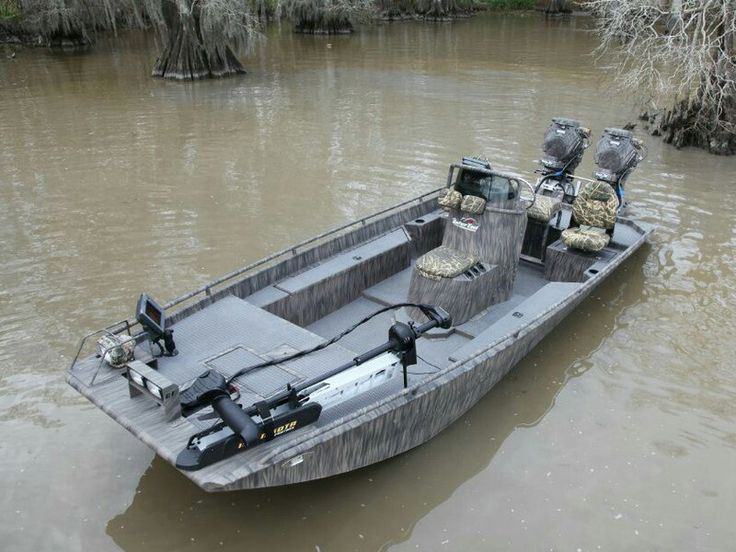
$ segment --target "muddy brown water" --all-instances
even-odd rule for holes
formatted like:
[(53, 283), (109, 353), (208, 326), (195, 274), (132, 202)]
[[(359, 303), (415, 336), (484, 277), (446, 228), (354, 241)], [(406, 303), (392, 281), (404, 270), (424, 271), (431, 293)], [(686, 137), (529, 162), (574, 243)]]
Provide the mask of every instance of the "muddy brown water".
[[(650, 155), (631, 179), (627, 194), (640, 218), (659, 226), (649, 245), (632, 258), (468, 414), (429, 443), (395, 459), (339, 477), (292, 487), (208, 496), (65, 385), (62, 374), (81, 334), (129, 315), (142, 289), (164, 301), (281, 247), (442, 184), (447, 165), (464, 154), (483, 153), (499, 166), (530, 173), (538, 156), (542, 132), (552, 115), (579, 117), (598, 136), (604, 127), (632, 121), (635, 113), (627, 96), (606, 94), (605, 74), (587, 54), (596, 45), (583, 20), (547, 23), (535, 16), (495, 16), (439, 25), (401, 24), (372, 27), (352, 37), (305, 37), (272, 28), (266, 45), (244, 59), (249, 72), (244, 78), (189, 84), (154, 81), (147, 76), (156, 53), (154, 41), (138, 33), (102, 41), (93, 51), (69, 54), (20, 49), (14, 61), (0, 48), (0, 400), (0, 547), (4, 550), (593, 550), (726, 550), (736, 543), (736, 376), (735, 371), (736, 293), (736, 159), (712, 157), (695, 150), (677, 151), (649, 138)], [(593, 169), (590, 151), (578, 172), (586, 176)]]

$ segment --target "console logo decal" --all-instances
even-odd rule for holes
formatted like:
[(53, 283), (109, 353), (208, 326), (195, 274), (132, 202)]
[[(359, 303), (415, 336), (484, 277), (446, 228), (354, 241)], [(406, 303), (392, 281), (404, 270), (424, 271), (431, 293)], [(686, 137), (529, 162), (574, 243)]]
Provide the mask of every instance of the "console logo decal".
[(476, 232), (479, 228), (479, 224), (477, 220), (471, 217), (464, 217), (459, 219), (453, 216), (452, 224), (464, 230), (472, 232)]

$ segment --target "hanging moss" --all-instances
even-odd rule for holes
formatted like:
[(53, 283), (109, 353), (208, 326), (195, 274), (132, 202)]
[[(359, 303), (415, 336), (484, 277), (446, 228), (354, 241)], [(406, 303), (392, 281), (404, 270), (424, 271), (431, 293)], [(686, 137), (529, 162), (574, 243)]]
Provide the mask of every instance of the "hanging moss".
[(93, 43), (98, 30), (114, 29), (119, 19), (123, 18), (126, 10), (119, 6), (92, 0), (0, 0), (0, 40), (8, 42), (20, 42), (30, 45), (52, 47), (68, 47), (85, 46)]
[(20, 8), (19, 4), (17, 0), (0, 0), (0, 19), (9, 19), (18, 17), (20, 14)]
[(377, 0), (378, 9), (382, 18), (387, 20), (420, 19), (431, 21), (445, 21), (460, 17), (465, 17), (471, 14), (475, 6), (474, 0)]
[(296, 32), (312, 34), (340, 34), (353, 32), (356, 23), (373, 15), (373, 6), (371, 0), (285, 0), (282, 5), (286, 14), (294, 23)]
[(175, 4), (165, 0), (162, 6), (162, 14), (166, 29), (167, 44), (154, 66), (151, 76), (179, 80), (192, 80), (215, 77), (221, 77), (245, 73), (244, 68), (235, 56), (227, 42), (219, 40), (208, 45), (203, 31), (204, 27), (203, 15), (198, 3), (191, 1), (189, 12), (184, 12)]

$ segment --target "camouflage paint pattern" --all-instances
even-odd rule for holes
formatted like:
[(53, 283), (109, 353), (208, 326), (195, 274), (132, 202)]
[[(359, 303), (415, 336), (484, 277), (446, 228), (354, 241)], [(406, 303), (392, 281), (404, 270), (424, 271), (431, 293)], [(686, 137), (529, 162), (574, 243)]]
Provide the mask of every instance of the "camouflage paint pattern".
[(481, 214), (484, 212), (486, 205), (486, 200), (480, 197), (475, 196), (471, 195), (465, 195), (461, 203), (460, 208), (461, 211), (471, 214)]
[(134, 351), (136, 344), (135, 340), (131, 337), (126, 335), (102, 335), (97, 342), (97, 350), (99, 355), (113, 368), (122, 368), (126, 363), (134, 358)]
[(588, 183), (581, 189), (573, 205), (573, 215), (575, 220), (578, 224), (591, 226), (599, 228), (612, 229), (614, 226), (619, 205), (619, 202), (615, 192), (611, 186), (604, 182), (598, 181)]
[(604, 231), (596, 229), (586, 228), (571, 228), (563, 231), (560, 238), (567, 247), (589, 252), (598, 252), (608, 245), (610, 238)]
[(527, 214), (529, 218), (545, 223), (550, 221), (554, 215), (561, 210), (562, 203), (560, 199), (558, 198), (536, 194), (534, 202), (527, 210)]
[(463, 197), (461, 193), (455, 190), (449, 189), (451, 188), (447, 188), (439, 192), (438, 200), (438, 204), (444, 209), (449, 210), (450, 208), (459, 209), (463, 199)]
[(474, 265), (478, 262), (478, 258), (464, 253), (443, 245), (432, 250), (419, 258), (416, 263), (416, 270), (422, 276), (429, 279), (438, 281), (444, 278), (453, 278), (459, 275)]

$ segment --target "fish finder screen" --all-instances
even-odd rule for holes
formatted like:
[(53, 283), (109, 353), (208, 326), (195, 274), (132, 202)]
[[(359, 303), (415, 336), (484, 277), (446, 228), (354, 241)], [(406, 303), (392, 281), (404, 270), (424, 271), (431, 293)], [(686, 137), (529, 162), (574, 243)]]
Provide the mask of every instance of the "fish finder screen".
[(161, 326), (161, 312), (155, 308), (155, 307), (150, 301), (146, 301), (145, 311), (148, 316), (155, 322), (157, 326)]
[(154, 300), (144, 293), (139, 298), (136, 310), (136, 318), (143, 327), (147, 331), (155, 336), (163, 336), (165, 329), (165, 316), (163, 308)]

